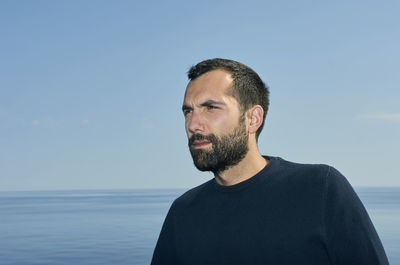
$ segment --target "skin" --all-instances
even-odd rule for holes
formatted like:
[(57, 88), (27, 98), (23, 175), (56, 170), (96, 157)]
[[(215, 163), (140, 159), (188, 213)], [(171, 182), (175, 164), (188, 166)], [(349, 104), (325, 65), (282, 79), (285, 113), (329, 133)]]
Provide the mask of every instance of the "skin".
[[(230, 73), (224, 70), (220, 69), (208, 72), (189, 82), (185, 92), (184, 101), (182, 109), (185, 117), (185, 130), (189, 139), (194, 133), (205, 135), (214, 134), (218, 136), (227, 134), (233, 130), (238, 124), (240, 113), (239, 105), (236, 99), (227, 93), (233, 83), (233, 79)], [(245, 112), (245, 124), (249, 137), (248, 141), (249, 151), (241, 162), (218, 174), (214, 174), (216, 181), (221, 185), (228, 186), (236, 184), (250, 178), (264, 168), (268, 163), (259, 152), (256, 139), (256, 131), (261, 126), (263, 118), (263, 109), (260, 105), (255, 105)], [(194, 147), (209, 150), (213, 148), (211, 142), (201, 141), (196, 141)]]

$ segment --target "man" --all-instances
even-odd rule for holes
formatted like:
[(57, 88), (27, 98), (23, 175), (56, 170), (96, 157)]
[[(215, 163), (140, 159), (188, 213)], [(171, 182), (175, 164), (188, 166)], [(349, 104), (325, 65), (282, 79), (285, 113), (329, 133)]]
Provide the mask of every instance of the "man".
[(292, 264), (335, 264), (360, 265), (389, 264), (382, 245), (364, 207), (346, 179), (335, 169), (326, 165), (313, 165), (292, 163), (277, 157), (263, 156), (258, 152), (257, 139), (263, 127), (269, 103), (268, 89), (257, 74), (247, 66), (231, 60), (213, 59), (198, 63), (189, 70), (188, 75), (190, 81), (186, 89), (182, 110), (185, 117), (185, 127), (189, 142), (189, 147), (195, 166), (202, 171), (213, 171), (215, 178), (187, 192), (174, 201), (165, 220), (153, 255), (152, 264), (173, 265), (184, 264), (190, 265), (203, 264), (223, 265)]

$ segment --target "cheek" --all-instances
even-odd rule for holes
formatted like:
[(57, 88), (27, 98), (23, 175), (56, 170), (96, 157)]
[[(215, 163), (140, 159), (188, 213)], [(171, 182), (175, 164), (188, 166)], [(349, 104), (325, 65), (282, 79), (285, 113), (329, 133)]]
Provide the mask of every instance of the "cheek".
[(236, 121), (235, 117), (233, 117), (226, 115), (219, 115), (210, 120), (209, 125), (211, 127), (208, 127), (214, 131), (214, 133), (224, 133), (228, 130), (230, 130), (235, 127), (236, 123)]
[(187, 136), (187, 138), (190, 138), (191, 137), (193, 133), (189, 130), (190, 125), (190, 121), (189, 119), (185, 119), (184, 128), (185, 128), (185, 132)]
[(185, 120), (185, 131), (187, 135), (189, 135), (188, 122), (189, 121)]

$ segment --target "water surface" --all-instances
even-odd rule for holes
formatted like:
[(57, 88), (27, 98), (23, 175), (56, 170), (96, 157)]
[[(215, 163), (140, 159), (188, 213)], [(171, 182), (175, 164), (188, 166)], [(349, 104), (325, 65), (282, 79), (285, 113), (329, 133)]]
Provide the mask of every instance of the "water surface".
[[(0, 265), (71, 265), (95, 265), (149, 264), (153, 250), (165, 216), (172, 201), (185, 190), (170, 190), (120, 190), (74, 191), (0, 192)], [(355, 188), (367, 209), (383, 243), (391, 264), (400, 264), (400, 188)]]

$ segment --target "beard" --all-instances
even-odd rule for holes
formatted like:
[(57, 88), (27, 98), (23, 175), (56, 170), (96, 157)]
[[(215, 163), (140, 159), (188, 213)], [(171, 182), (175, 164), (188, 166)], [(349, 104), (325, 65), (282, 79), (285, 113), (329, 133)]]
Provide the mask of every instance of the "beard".
[[(196, 168), (201, 171), (210, 171), (216, 174), (220, 173), (237, 164), (245, 157), (248, 152), (248, 140), (249, 136), (244, 123), (244, 117), (240, 117), (238, 126), (231, 132), (225, 135), (217, 136), (213, 134), (208, 135), (194, 134), (189, 140), (189, 148)], [(206, 140), (212, 143), (212, 150), (197, 149), (192, 147), (195, 140)]]

